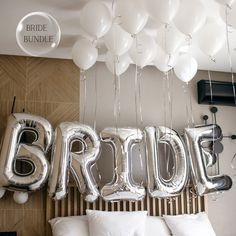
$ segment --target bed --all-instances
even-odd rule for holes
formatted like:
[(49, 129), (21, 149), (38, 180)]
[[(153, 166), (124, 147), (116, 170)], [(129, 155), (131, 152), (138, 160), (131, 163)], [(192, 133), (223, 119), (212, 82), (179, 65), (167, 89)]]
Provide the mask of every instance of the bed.
[[(102, 200), (102, 198), (93, 203), (89, 203), (85, 202), (82, 195), (78, 191), (76, 186), (70, 185), (68, 189), (68, 194), (66, 198), (60, 201), (55, 201), (47, 197), (46, 217), (47, 223), (51, 218), (61, 217), (82, 215), (86, 215), (86, 209), (109, 211), (142, 211), (146, 210), (150, 216), (174, 215), (185, 214), (197, 213), (207, 211), (206, 197), (201, 197), (196, 195), (192, 187), (188, 187), (182, 192), (180, 196), (176, 197), (172, 200), (166, 199), (154, 199), (147, 195), (143, 201), (135, 202), (124, 201), (118, 202), (106, 202)], [(47, 224), (46, 236), (52, 236), (51, 228), (49, 224)]]

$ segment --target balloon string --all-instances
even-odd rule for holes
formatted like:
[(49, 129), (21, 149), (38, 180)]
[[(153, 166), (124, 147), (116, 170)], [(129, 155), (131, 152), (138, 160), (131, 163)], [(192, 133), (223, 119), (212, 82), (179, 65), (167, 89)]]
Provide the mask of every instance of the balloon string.
[[(116, 66), (118, 62), (118, 58), (116, 57), (115, 56), (113, 61), (114, 65), (114, 72), (113, 70), (114, 78), (114, 118), (116, 131), (118, 134), (118, 120), (120, 116), (120, 76), (117, 75), (117, 68)], [(118, 168), (120, 168), (122, 165), (122, 161), (120, 162), (119, 163), (116, 157), (116, 168), (115, 166), (114, 171), (117, 172)], [(116, 156), (118, 155), (118, 151), (117, 148), (115, 148), (114, 153), (115, 157)]]
[(115, 14), (115, 10), (116, 0), (112, 0), (111, 10), (113, 17), (113, 22), (115, 22), (116, 18)]
[[(187, 82), (186, 85), (186, 97), (187, 95), (186, 100), (187, 106), (186, 110), (187, 108), (188, 119), (187, 117), (188, 121), (188, 128), (191, 125), (193, 128), (195, 124), (194, 120), (192, 104), (192, 99), (190, 89), (189, 82)], [(191, 35), (188, 35), (187, 40), (188, 45), (189, 59), (190, 61), (191, 53), (191, 43), (192, 39)], [(191, 68), (192, 64), (190, 62), (189, 65), (190, 63), (190, 68), (189, 68), (191, 72)], [(189, 101), (189, 105), (188, 103), (187, 101)]]
[[(87, 100), (87, 83), (86, 74), (84, 73), (87, 73), (83, 70), (81, 70), (81, 82), (83, 82), (84, 88), (83, 106), (82, 121), (83, 125), (85, 121), (86, 108)], [(85, 153), (85, 147), (83, 150), (83, 159), (84, 161)]]
[(216, 174), (219, 175), (220, 173), (220, 165), (219, 154), (215, 154), (217, 155), (216, 159), (217, 157), (217, 168), (216, 166), (217, 170), (216, 168)]
[(226, 25), (226, 34), (227, 50), (229, 63), (230, 67), (231, 75), (232, 89), (233, 87), (234, 103), (236, 107), (236, 92), (235, 90), (234, 75), (232, 61), (232, 59), (230, 49), (229, 37), (228, 26), (228, 7), (227, 5), (225, 9)]
[(98, 98), (97, 83), (97, 77), (98, 79), (97, 72), (97, 65), (95, 68), (95, 74), (94, 87), (95, 99), (94, 114), (94, 130), (96, 130), (97, 124), (97, 110)]
[[(114, 120), (117, 134), (118, 132), (118, 118), (120, 115), (120, 95), (120, 79), (117, 75), (117, 68), (116, 66), (118, 62), (118, 58), (117, 57), (113, 55), (114, 56), (113, 60), (114, 74), (113, 72), (114, 76)], [(116, 20), (115, 11), (115, 8), (116, 0), (112, 0), (112, 8), (113, 20), (113, 24)], [(113, 36), (113, 44), (116, 49), (116, 37), (114, 29), (112, 32)]]
[[(97, 111), (98, 97), (97, 82), (97, 77), (98, 79), (97, 72), (97, 65), (95, 68), (95, 79), (94, 84), (95, 100), (94, 115), (94, 130), (96, 130), (97, 124)], [(101, 173), (99, 169), (98, 164), (99, 163), (95, 162), (95, 167), (98, 177), (98, 186), (101, 187), (102, 177)]]
[(117, 133), (118, 131), (118, 106), (117, 108), (118, 102), (118, 92), (117, 94), (118, 90), (118, 86), (116, 72), (116, 62), (114, 58), (114, 119), (116, 130)]
[(136, 57), (135, 72), (135, 116), (137, 131), (137, 136), (138, 134), (138, 67), (137, 62), (138, 46), (137, 38), (135, 35), (135, 40), (136, 52), (135, 50)]
[(143, 124), (143, 120), (142, 105), (142, 95), (141, 91), (142, 77), (142, 69), (140, 68), (138, 72), (138, 92), (139, 102), (139, 106), (140, 122), (141, 127)]
[[(172, 88), (170, 81), (169, 72), (167, 72), (166, 75), (167, 84), (168, 98), (169, 113), (170, 117), (170, 128), (172, 131), (173, 125), (173, 109), (171, 108), (173, 108), (172, 104), (173, 106), (172, 99)], [(171, 176), (170, 169), (170, 156), (171, 152), (169, 148), (168, 151), (166, 166), (166, 169), (169, 177)], [(170, 140), (172, 143), (172, 136), (170, 133)], [(174, 167), (175, 166), (171, 167), (174, 168)]]
[(195, 125), (194, 116), (193, 111), (192, 98), (190, 88), (189, 83), (187, 83), (188, 92), (189, 100), (190, 107), (191, 121), (192, 123), (191, 124), (193, 128)]
[[(117, 70), (116, 65), (118, 60), (113, 54), (113, 58), (114, 76), (114, 120), (117, 134), (118, 132), (118, 114), (119, 116), (118, 108), (119, 110), (118, 106), (119, 92), (118, 93), (119, 88), (117, 87), (119, 87), (118, 83)], [(113, 23), (114, 23), (116, 19), (115, 14), (115, 6), (116, 0), (112, 0), (112, 5)], [(112, 31), (113, 39), (113, 44), (116, 49), (116, 39), (115, 30)]]
[[(164, 85), (165, 85), (163, 90), (164, 94), (163, 99), (164, 97), (164, 122), (165, 132), (166, 134), (167, 118), (167, 110), (169, 106), (170, 124), (172, 130), (172, 106), (170, 89), (169, 76), (169, 72), (167, 71), (165, 75), (166, 78), (164, 78)], [(168, 149), (168, 154), (166, 149), (167, 147), (167, 145), (165, 145), (164, 148), (164, 152), (166, 159), (167, 157), (166, 164), (166, 174), (167, 172), (169, 179), (170, 177), (170, 149)], [(164, 46), (166, 52), (167, 50), (167, 36), (168, 24), (165, 24), (164, 37)], [(167, 198), (168, 203), (170, 203), (172, 202), (172, 198)], [(167, 90), (168, 91), (167, 94), (167, 99), (165, 91)], [(171, 57), (169, 54), (169, 58), (168, 65)], [(168, 103), (168, 107), (167, 108), (166, 103)]]
[[(163, 111), (164, 115), (164, 123), (165, 131), (166, 133), (167, 119), (167, 113), (166, 98), (166, 89), (167, 91), (166, 82), (166, 73), (163, 73), (163, 90), (162, 88), (163, 94), (163, 107), (164, 113)], [(167, 151), (166, 149), (166, 145), (164, 145), (164, 155), (166, 156)], [(159, 156), (160, 154), (160, 149), (158, 154)]]
[[(170, 111), (171, 109), (170, 117), (171, 121), (170, 119), (171, 125), (171, 131), (173, 128), (173, 86), (174, 88), (173, 83), (174, 80), (173, 79), (173, 74), (172, 73), (171, 82), (171, 90), (170, 88), (171, 94), (171, 100), (170, 102), (171, 106)], [(176, 165), (178, 164), (175, 162), (173, 162), (172, 170), (177, 169)], [(171, 138), (171, 142), (173, 138), (173, 137), (172, 135)]]
[[(142, 95), (141, 90), (142, 76), (142, 72), (141, 67), (138, 74), (138, 91), (139, 103), (139, 107), (140, 121), (140, 125), (142, 128), (143, 124), (143, 120), (142, 105)], [(140, 163), (141, 171), (143, 174), (144, 168), (144, 166), (141, 153), (141, 143), (139, 143), (139, 155)], [(142, 186), (143, 182), (143, 180), (141, 184)], [(145, 142), (145, 138), (144, 141)], [(145, 145), (145, 143), (143, 144)]]
[[(213, 143), (212, 149), (213, 147), (212, 151), (212, 155), (215, 155), (215, 130), (213, 125), (213, 131), (212, 129), (213, 136), (212, 145)], [(212, 122), (214, 126), (216, 123), (216, 119), (214, 119), (214, 115), (216, 115), (212, 113)]]
[(117, 131), (117, 114), (116, 103), (117, 105), (116, 100), (117, 96), (116, 93), (117, 91), (116, 86), (117, 88), (116, 83), (116, 76), (115, 71), (116, 73), (115, 64), (115, 60), (113, 61), (114, 65), (114, 74), (113, 72), (114, 76), (113, 80), (114, 90), (114, 109), (113, 107), (114, 111), (113, 109), (114, 117), (114, 121), (116, 129)]
[[(76, 80), (76, 93), (75, 104), (78, 105), (78, 104), (80, 105), (80, 94), (81, 96), (80, 87), (82, 91), (81, 85), (82, 87), (81, 82), (81, 70), (79, 73), (79, 76)], [(83, 105), (79, 106), (79, 110), (78, 108), (79, 112), (77, 114), (78, 117), (77, 118), (78, 121), (81, 122), (81, 112), (82, 106)], [(82, 102), (82, 99), (81, 100)]]
[[(186, 104), (188, 100), (189, 102), (190, 103), (186, 105), (190, 107), (188, 109), (187, 107), (188, 121), (188, 128), (191, 124), (193, 128), (195, 124), (194, 120), (192, 104), (192, 99), (190, 89), (189, 82), (187, 82), (186, 85), (187, 88), (185, 89), (187, 90), (186, 93), (187, 97), (186, 98)], [(188, 45), (189, 55), (189, 59), (190, 61), (191, 53), (191, 43), (192, 39), (191, 35), (188, 35), (187, 39)], [(192, 66), (190, 62), (190, 68), (189, 68), (191, 72), (191, 66)]]
[[(213, 104), (213, 96), (212, 83), (211, 74), (209, 70), (208, 71), (208, 76), (210, 88), (211, 104)], [(213, 127), (212, 133), (213, 133), (212, 148), (212, 155), (215, 155), (215, 132)], [(213, 120), (214, 116), (212, 113), (212, 121), (213, 125), (216, 123), (214, 119)], [(211, 167), (211, 175), (213, 175), (213, 167)], [(219, 161), (217, 157), (217, 162)], [(215, 173), (216, 171), (216, 166), (215, 168)], [(217, 164), (218, 166), (218, 163)]]
[[(169, 76), (169, 72), (166, 73), (167, 88), (167, 96), (168, 102), (169, 114), (171, 118), (171, 112), (172, 114), (171, 107), (171, 96), (170, 85)], [(170, 118), (170, 126), (172, 126), (172, 122)]]
[(82, 119), (82, 123), (86, 122), (85, 121), (86, 108), (87, 100), (87, 82), (86, 75), (84, 70), (81, 70), (81, 82), (83, 82), (84, 88), (84, 95), (83, 108)]
[(210, 88), (211, 104), (213, 104), (213, 97), (212, 84), (211, 74), (209, 70), (208, 71), (208, 76)]
[(117, 110), (118, 108), (118, 113), (117, 111), (118, 115), (119, 120), (120, 119), (121, 109), (121, 100), (120, 102), (121, 97), (120, 84), (120, 75), (117, 75), (117, 85), (118, 93), (117, 91), (118, 98), (118, 102), (117, 100), (118, 104), (117, 106), (118, 106)]
[[(214, 135), (214, 124), (213, 113), (212, 115), (212, 125), (213, 123), (212, 134), (213, 137), (212, 142), (212, 153), (211, 153), (213, 157), (214, 153), (214, 144), (215, 140)], [(213, 174), (214, 170), (213, 171), (214, 167), (215, 166), (211, 166), (210, 172), (212, 177), (213, 175), (214, 177), (214, 172)], [(213, 183), (212, 180), (211, 182)]]
[(164, 125), (166, 128), (166, 122), (167, 124), (166, 120), (167, 116), (166, 111), (166, 74), (164, 74), (163, 79), (163, 102), (164, 116)]
[[(117, 110), (117, 82), (116, 73), (116, 69), (115, 58), (114, 61), (114, 74), (113, 72), (114, 76), (114, 82), (113, 80), (114, 89), (114, 105), (113, 109), (114, 121), (115, 125), (116, 133), (118, 133), (118, 127)], [(116, 165), (114, 169), (114, 170), (116, 173), (118, 169), (122, 164), (123, 163), (118, 163), (117, 157), (116, 159)], [(115, 156), (117, 156), (117, 148), (115, 148), (114, 153)]]
[(190, 125), (189, 113), (188, 100), (187, 85), (187, 84), (186, 82), (183, 86), (183, 88), (185, 96), (185, 101), (186, 99), (185, 106), (186, 114), (187, 122), (187, 126), (189, 129)]
[[(141, 95), (140, 81), (138, 77), (139, 77), (138, 72), (138, 67), (136, 63), (135, 72), (135, 108), (136, 106), (135, 113), (136, 119), (137, 135), (138, 138), (139, 134), (139, 128), (138, 128), (140, 124), (139, 125), (138, 114), (140, 111), (140, 121), (142, 124), (142, 110), (141, 103), (140, 99)], [(141, 152), (141, 143), (139, 143), (138, 146), (138, 150), (140, 163), (141, 173), (143, 172), (144, 168), (143, 169), (143, 164)], [(143, 184), (143, 180), (142, 183), (140, 184)]]
[(116, 104), (117, 108), (117, 125), (118, 127), (118, 122), (120, 118), (120, 76), (116, 75), (117, 85), (117, 94), (116, 92), (117, 96), (117, 106)]
[[(236, 153), (235, 153), (232, 158), (231, 161), (231, 168), (235, 171), (236, 171), (236, 167), (235, 163), (236, 157)], [(236, 172), (233, 176), (233, 182), (235, 182), (236, 180)]]
[[(219, 158), (220, 157), (216, 156), (217, 159), (215, 165), (211, 167), (211, 173), (212, 177), (214, 175), (218, 175), (219, 169), (218, 170), (219, 164)], [(213, 150), (212, 148), (212, 155), (216, 155), (215, 152), (215, 130), (213, 125), (213, 132), (212, 130), (213, 135), (212, 146)], [(211, 200), (213, 201), (217, 201), (218, 199), (218, 195), (217, 197), (218, 192), (216, 192), (211, 196)], [(212, 112), (212, 122), (214, 126), (216, 123), (215, 113), (214, 115)]]
[(115, 58), (114, 64), (114, 68), (115, 82), (115, 98), (116, 96), (115, 100), (116, 120), (116, 129), (118, 129), (118, 124), (120, 117), (121, 102), (120, 101), (120, 77), (121, 76), (117, 75), (117, 63), (119, 63), (118, 58)]
[[(172, 128), (172, 100), (170, 84), (169, 76), (169, 72), (168, 72), (164, 74), (163, 79), (163, 96), (164, 114), (164, 121), (165, 133), (167, 133), (167, 126), (168, 124), (167, 117), (168, 109), (170, 113), (170, 125)], [(168, 144), (164, 145), (164, 155), (166, 158), (166, 172), (170, 178), (170, 167), (169, 169), (170, 163), (170, 149), (167, 150), (167, 145)], [(171, 135), (170, 138), (171, 139), (172, 139)], [(160, 156), (160, 153), (159, 154)]]
[[(136, 35), (134, 35), (135, 43), (136, 50), (135, 51), (136, 60), (135, 69), (135, 116), (137, 131), (137, 138), (139, 135), (139, 127), (143, 125), (142, 105), (141, 102), (141, 74), (141, 68), (139, 68), (137, 64), (138, 50), (138, 39)], [(139, 143), (138, 146), (139, 158), (140, 162), (141, 174), (144, 170), (144, 167), (141, 152), (141, 143)], [(139, 121), (139, 117), (140, 119), (140, 124)], [(142, 183), (140, 184), (143, 184), (143, 180)]]

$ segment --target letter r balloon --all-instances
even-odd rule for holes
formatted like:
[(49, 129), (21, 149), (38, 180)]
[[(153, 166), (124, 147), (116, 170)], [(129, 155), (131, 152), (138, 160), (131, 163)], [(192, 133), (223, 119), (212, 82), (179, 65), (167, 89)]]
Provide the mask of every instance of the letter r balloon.
[[(80, 192), (85, 195), (85, 200), (89, 202), (95, 201), (99, 197), (99, 192), (91, 170), (92, 167), (98, 159), (101, 151), (101, 146), (99, 138), (94, 130), (90, 127), (86, 125), (82, 124), (78, 122), (62, 122), (56, 129), (55, 138), (53, 146), (52, 155), (51, 171), (49, 179), (48, 188), (49, 195), (55, 199), (59, 200), (65, 197), (67, 193), (67, 188), (69, 180), (69, 173), (71, 172), (73, 177)], [(82, 144), (82, 148), (80, 151), (78, 145)], [(77, 146), (76, 150), (73, 150), (73, 145)]]

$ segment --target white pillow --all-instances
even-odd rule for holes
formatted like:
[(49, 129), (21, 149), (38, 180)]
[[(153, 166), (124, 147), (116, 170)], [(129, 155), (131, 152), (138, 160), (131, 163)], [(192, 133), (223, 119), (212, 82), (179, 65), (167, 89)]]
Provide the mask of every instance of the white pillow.
[(123, 212), (110, 212), (102, 211), (86, 210), (86, 213), (88, 217), (89, 227), (89, 232), (90, 236), (144, 236), (145, 234), (145, 229), (147, 213), (146, 211)]
[(171, 233), (163, 218), (158, 216), (148, 216), (146, 221), (146, 225), (145, 236), (171, 236)]
[(61, 217), (55, 218), (49, 221), (50, 224), (52, 229), (53, 236), (89, 236), (88, 222), (86, 216), (73, 216), (69, 217)]
[(186, 214), (182, 215), (170, 216), (165, 215), (163, 216), (172, 233), (173, 236), (216, 236), (211, 224), (206, 213), (202, 212), (203, 213), (193, 214), (188, 215)]
[[(50, 224), (52, 229), (53, 235), (54, 236), (89, 236), (89, 232), (87, 216), (72, 216), (70, 217), (61, 217), (55, 218), (49, 221)], [(170, 236), (171, 234), (163, 218), (159, 217), (147, 216), (146, 220), (145, 235), (146, 236)]]

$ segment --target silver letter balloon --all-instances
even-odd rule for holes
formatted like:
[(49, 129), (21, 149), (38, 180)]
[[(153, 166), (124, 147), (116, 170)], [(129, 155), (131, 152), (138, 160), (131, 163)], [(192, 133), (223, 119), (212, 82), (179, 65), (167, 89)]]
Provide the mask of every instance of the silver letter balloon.
[[(165, 127), (145, 127), (146, 145), (147, 168), (148, 178), (148, 191), (151, 197), (160, 198), (173, 197), (181, 193), (185, 187), (188, 179), (188, 170), (187, 153), (183, 141), (175, 131)], [(161, 160), (167, 158), (167, 155), (162, 155), (160, 151), (160, 144), (164, 144), (168, 146), (171, 152), (173, 159), (174, 169), (172, 174), (169, 178), (165, 178), (161, 175), (161, 171), (160, 171), (163, 166), (161, 166)]]
[(145, 196), (145, 188), (142, 186), (135, 183), (132, 177), (131, 168), (131, 159), (136, 157), (131, 155), (133, 145), (139, 143), (143, 140), (143, 134), (141, 130), (134, 128), (105, 128), (100, 134), (102, 141), (108, 143), (112, 148), (114, 156), (114, 164), (115, 162), (114, 170), (113, 181), (102, 188), (101, 193), (102, 196), (105, 201), (111, 201), (128, 200), (133, 201), (142, 200)]
[[(100, 194), (99, 193), (96, 182), (94, 179), (91, 168), (95, 163), (98, 159), (100, 155), (101, 146), (99, 138), (95, 131), (90, 127), (86, 125), (75, 122), (62, 122), (56, 129), (55, 138), (53, 146), (52, 154), (51, 171), (49, 179), (48, 189), (49, 195), (55, 199), (59, 200), (65, 197), (67, 193), (67, 188), (69, 180), (69, 173), (71, 172), (73, 177), (80, 192), (85, 195), (85, 201), (92, 202), (96, 200)], [(77, 146), (75, 151), (73, 149), (73, 145)], [(83, 146), (81, 150), (79, 150), (79, 146)]]
[[(33, 191), (42, 187), (47, 180), (50, 168), (49, 163), (45, 156), (46, 153), (51, 146), (53, 135), (53, 130), (51, 125), (48, 121), (41, 117), (24, 113), (17, 113), (9, 115), (7, 126), (3, 140), (3, 141), (0, 159), (0, 172), (1, 176), (0, 181), (0, 186), (11, 190), (28, 191)], [(28, 163), (31, 167), (31, 171), (27, 173), (22, 173), (17, 170), (16, 165), (16, 161)], [(27, 134), (33, 135), (33, 140), (27, 140)], [(23, 139), (24, 134), (26, 138)]]
[(216, 141), (222, 139), (222, 133), (221, 128), (217, 125), (209, 125), (205, 126), (199, 126), (195, 128), (185, 128), (185, 136), (189, 151), (191, 169), (192, 173), (193, 180), (197, 193), (201, 196), (208, 193), (219, 191), (229, 190), (232, 185), (232, 181), (230, 177), (226, 175), (208, 176), (207, 171), (207, 166), (211, 166), (214, 162), (214, 157), (210, 157), (210, 155), (215, 155), (210, 153), (206, 154), (206, 152), (203, 148), (203, 144), (210, 141)]

